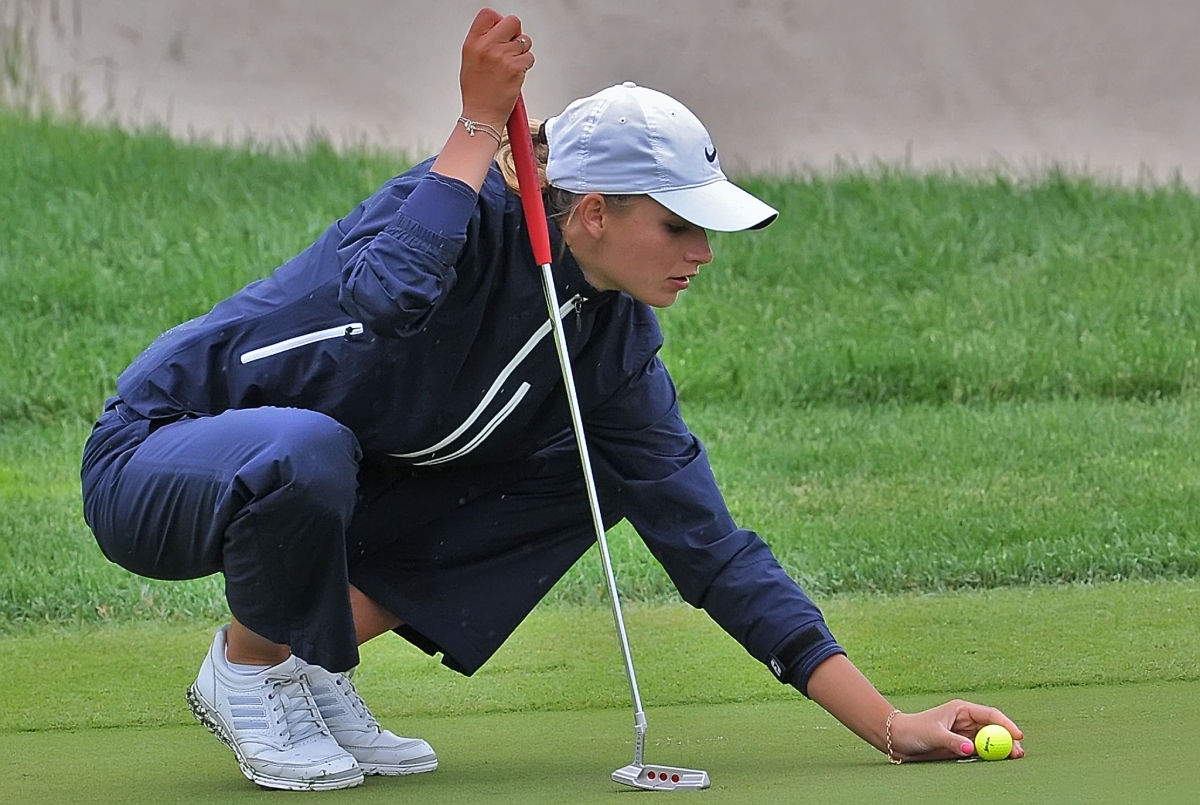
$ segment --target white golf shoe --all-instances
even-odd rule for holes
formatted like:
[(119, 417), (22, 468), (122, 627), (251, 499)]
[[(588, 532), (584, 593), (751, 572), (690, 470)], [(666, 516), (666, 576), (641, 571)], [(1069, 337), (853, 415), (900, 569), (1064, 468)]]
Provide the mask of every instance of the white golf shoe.
[(187, 700), (194, 717), (232, 750), (245, 777), (265, 788), (295, 790), (329, 790), (356, 786), (362, 783), (365, 775), (353, 756), (340, 747), (325, 724), (310, 689), (306, 671), (311, 667), (294, 657), (251, 676), (232, 672), (225, 660), (226, 626), (218, 632), (194, 682), (187, 692)]
[(438, 762), (433, 749), (425, 740), (401, 737), (382, 728), (356, 690), (348, 675), (329, 672), (319, 666), (307, 665), (306, 670), (313, 695), (325, 723), (336, 742), (354, 757), (366, 775), (404, 775), (431, 771), (437, 768)]

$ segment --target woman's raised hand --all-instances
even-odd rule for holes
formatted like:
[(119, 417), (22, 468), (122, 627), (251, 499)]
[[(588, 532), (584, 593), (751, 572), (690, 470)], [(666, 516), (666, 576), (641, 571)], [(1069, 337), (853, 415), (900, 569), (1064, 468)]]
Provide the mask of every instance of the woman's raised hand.
[(462, 48), (460, 83), (462, 98), (462, 113), (445, 145), (432, 166), (433, 173), (460, 180), (478, 192), (482, 187), (523, 83), (525, 75), (534, 62), (531, 37), (522, 33), (520, 20), (514, 16), (503, 16), (489, 8), (483, 8), (475, 17)]
[(476, 15), (463, 45), (460, 73), (460, 88), (462, 96), (463, 117), (502, 130), (521, 91), (526, 73), (534, 64), (531, 38), (522, 32), (521, 21), (515, 15), (503, 16), (489, 8), (483, 8)]

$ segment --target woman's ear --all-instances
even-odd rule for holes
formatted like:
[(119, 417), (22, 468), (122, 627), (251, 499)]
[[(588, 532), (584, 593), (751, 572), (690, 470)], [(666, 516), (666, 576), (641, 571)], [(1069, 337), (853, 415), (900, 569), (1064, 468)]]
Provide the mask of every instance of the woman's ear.
[(606, 199), (600, 193), (588, 193), (577, 205), (574, 216), (585, 232), (593, 239), (598, 239), (603, 233), (609, 211)]

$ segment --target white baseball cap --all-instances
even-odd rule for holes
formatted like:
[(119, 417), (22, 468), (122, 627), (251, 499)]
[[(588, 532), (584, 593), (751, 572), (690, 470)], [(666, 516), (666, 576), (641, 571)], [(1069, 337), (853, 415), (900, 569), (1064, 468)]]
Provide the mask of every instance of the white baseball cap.
[(720, 168), (716, 148), (700, 120), (682, 104), (661, 92), (626, 82), (573, 102), (561, 114), (546, 121), (545, 130), (550, 149), (545, 174), (550, 185), (569, 192), (630, 195), (647, 194), (683, 219), (705, 229), (730, 232), (764, 227), (775, 219), (779, 212), (729, 181)]

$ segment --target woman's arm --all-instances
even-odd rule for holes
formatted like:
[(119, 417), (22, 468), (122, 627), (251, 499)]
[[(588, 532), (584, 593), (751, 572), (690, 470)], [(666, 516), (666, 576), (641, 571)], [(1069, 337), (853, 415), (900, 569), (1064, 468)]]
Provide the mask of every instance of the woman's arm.
[[(601, 408), (591, 412), (589, 427), (593, 464), (602, 487), (617, 487), (622, 491), (620, 513), (632, 522), (688, 602), (702, 607), (753, 655), (767, 664), (778, 677), (794, 684), (858, 736), (894, 760), (909, 761), (963, 758), (973, 753), (973, 736), (986, 724), (1001, 724), (1020, 740), (1022, 731), (998, 709), (957, 700), (916, 714), (898, 713), (821, 628), (821, 613), (785, 573), (763, 543), (750, 532), (735, 528), (697, 443), (679, 416), (674, 392), (662, 364), (655, 358)], [(1010, 757), (1022, 757), (1023, 749), (1016, 743)]]
[(460, 75), (463, 118), (471, 121), (474, 134), (459, 120), (442, 151), (434, 161), (427, 176), (419, 169), (388, 184), (345, 220), (337, 254), (342, 266), (342, 286), (339, 299), (347, 313), (363, 321), (374, 333), (400, 337), (420, 331), (458, 281), (456, 265), (468, 235), (468, 228), (498, 145), (498, 139), (533, 60), (529, 37), (521, 34), (521, 22), (515, 17), (505, 17), (485, 8), (476, 17), (463, 45)]

